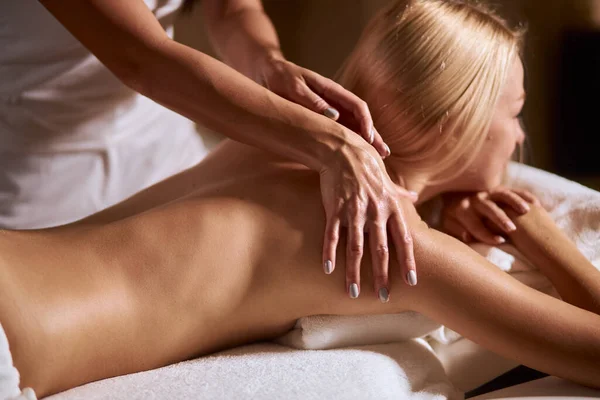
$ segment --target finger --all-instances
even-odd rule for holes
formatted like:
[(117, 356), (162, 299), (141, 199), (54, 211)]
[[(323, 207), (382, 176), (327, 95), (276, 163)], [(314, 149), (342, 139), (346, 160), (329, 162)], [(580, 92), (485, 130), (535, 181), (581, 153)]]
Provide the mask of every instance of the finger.
[(487, 218), (503, 231), (507, 233), (513, 232), (517, 229), (514, 223), (500, 207), (494, 202), (482, 194), (478, 194), (472, 202), (474, 209), (481, 215)]
[(339, 118), (339, 113), (336, 109), (332, 107), (316, 93), (308, 87), (306, 83), (298, 78), (295, 82), (290, 94), (288, 95), (289, 99), (317, 113), (322, 114), (331, 119), (336, 120)]
[(405, 222), (402, 211), (399, 207), (397, 211), (390, 219), (388, 227), (392, 237), (403, 278), (408, 285), (413, 286), (417, 285), (417, 275), (412, 236)]
[(330, 274), (334, 271), (336, 263), (336, 253), (339, 240), (340, 220), (336, 215), (327, 219), (325, 231), (323, 253), (323, 269), (326, 274)]
[(450, 217), (445, 217), (442, 223), (442, 228), (444, 232), (448, 234), (465, 243), (468, 243), (472, 241), (472, 237), (466, 229), (455, 219)]
[(505, 239), (503, 237), (496, 235), (487, 228), (486, 228), (481, 219), (481, 218), (472, 211), (466, 210), (457, 210), (457, 219), (462, 226), (476, 239), (483, 243), (494, 245), (505, 243)]
[(540, 205), (539, 199), (529, 191), (520, 189), (510, 189), (512, 190), (524, 199), (531, 204), (538, 205)]
[(372, 144), (375, 149), (381, 154), (384, 159), (391, 155), (391, 151), (389, 147), (384, 141), (382, 137), (375, 127), (373, 125), (372, 129), (373, 133), (373, 140)]
[(381, 136), (374, 127), (371, 115), (367, 104), (357, 96), (333, 81), (311, 71), (306, 70), (305, 79), (308, 85), (316, 92), (329, 101), (335, 102), (351, 113), (358, 124), (359, 133), (368, 143), (372, 144), (382, 157), (387, 157), (391, 153), (389, 148), (384, 142)]
[(357, 205), (355, 205), (349, 209), (348, 232), (346, 258), (346, 286), (349, 296), (354, 299), (358, 297), (360, 292), (360, 264), (363, 256), (364, 240), (364, 228), (363, 215)]
[(389, 264), (389, 251), (388, 246), (386, 226), (385, 222), (376, 222), (369, 225), (369, 242), (371, 251), (374, 282), (374, 286), (375, 292), (381, 302), (386, 304), (389, 300), (388, 272)]
[(497, 203), (501, 203), (509, 206), (518, 213), (523, 214), (527, 213), (530, 209), (529, 205), (526, 200), (522, 198), (517, 194), (510, 190), (500, 190), (502, 191), (497, 191), (490, 194), (489, 198), (493, 201)]

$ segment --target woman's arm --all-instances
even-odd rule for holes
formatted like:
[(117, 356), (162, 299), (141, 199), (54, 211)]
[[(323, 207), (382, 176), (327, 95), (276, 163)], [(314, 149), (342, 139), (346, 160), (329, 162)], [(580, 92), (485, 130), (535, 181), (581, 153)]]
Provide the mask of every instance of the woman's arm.
[(600, 315), (600, 273), (578, 249), (574, 243), (566, 236), (554, 222), (548, 213), (539, 205), (530, 205), (531, 210), (524, 215), (518, 215), (510, 209), (505, 210), (508, 215), (515, 223), (517, 230), (508, 234), (509, 238), (527, 259), (535, 265), (544, 275), (548, 277), (564, 301)]
[(447, 233), (467, 243), (475, 239), (491, 245), (496, 245), (505, 242), (504, 235), (535, 265), (548, 277), (563, 299), (572, 304), (596, 313), (600, 313), (600, 273), (579, 251), (573, 242), (560, 230), (535, 196), (527, 191), (500, 187), (488, 192), (481, 192), (471, 195), (457, 193), (446, 196), (441, 228)]
[[(431, 229), (425, 232), (415, 232), (415, 255), (420, 267), (420, 286), (406, 290), (402, 299), (410, 308), (425, 315), (498, 354), (544, 372), (595, 388), (600, 388), (600, 316), (596, 314), (547, 295), (527, 286), (500, 270), (467, 246), (440, 232)], [(591, 271), (585, 279), (600, 281), (600, 272)], [(531, 224), (536, 225), (534, 213), (522, 218), (531, 218)]]

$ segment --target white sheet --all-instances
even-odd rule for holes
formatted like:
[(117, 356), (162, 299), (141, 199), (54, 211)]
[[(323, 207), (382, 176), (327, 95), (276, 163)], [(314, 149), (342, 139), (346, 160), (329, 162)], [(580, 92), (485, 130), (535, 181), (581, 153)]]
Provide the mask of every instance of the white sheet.
[[(99, 381), (48, 398), (52, 400), (101, 399), (127, 400), (132, 399), (180, 399), (187, 398), (220, 399), (250, 398), (263, 400), (280, 399), (292, 400), (309, 399), (447, 399), (462, 398), (456, 389), (470, 390), (512, 368), (517, 364), (502, 358), (463, 338), (450, 344), (434, 343), (435, 357), (423, 340), (410, 340), (404, 343), (393, 343), (334, 350), (296, 350), (273, 344), (264, 344), (241, 347), (221, 353), (155, 370)], [(517, 187), (527, 188), (535, 193), (563, 229), (567, 231), (590, 260), (598, 267), (600, 261), (600, 193), (547, 173), (528, 167), (512, 165), (510, 169), (510, 183)], [(568, 394), (571, 387), (570, 383), (562, 394)], [(600, 398), (600, 391), (594, 391), (595, 397)]]
[[(283, 400), (304, 399), (407, 400), (447, 400), (463, 399), (462, 393), (456, 391), (445, 376), (443, 368), (435, 356), (422, 341), (412, 340), (408, 342), (334, 350), (297, 350), (273, 344), (259, 344), (241, 347), (214, 355), (154, 370), (96, 382), (46, 398), (50, 400), (98, 400), (102, 399), (123, 400), (176, 399), (248, 399)], [(427, 365), (429, 368), (414, 368), (415, 365)]]

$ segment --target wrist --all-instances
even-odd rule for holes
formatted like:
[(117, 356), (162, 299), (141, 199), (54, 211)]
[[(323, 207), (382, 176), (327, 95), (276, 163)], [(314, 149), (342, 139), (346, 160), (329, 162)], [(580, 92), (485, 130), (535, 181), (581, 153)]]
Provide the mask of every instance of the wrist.
[(515, 212), (511, 210), (507, 210), (507, 214), (511, 220), (516, 224), (517, 230), (509, 234), (509, 238), (519, 249), (525, 253), (535, 252), (541, 250), (546, 246), (549, 237), (563, 234), (543, 207), (538, 205), (530, 205), (532, 209), (523, 215), (519, 215)]
[[(350, 131), (335, 122), (334, 124), (341, 128), (338, 135), (333, 136), (323, 143), (323, 149), (320, 160), (320, 170), (327, 169), (344, 164), (353, 164), (358, 163), (363, 164), (367, 164), (375, 166), (381, 159), (372, 146), (371, 146), (355, 133)], [(384, 168), (382, 161), (378, 166)]]
[(260, 46), (253, 53), (253, 65), (251, 78), (256, 82), (263, 86), (266, 86), (266, 78), (276, 67), (277, 63), (286, 60), (280, 48), (275, 46), (267, 47)]

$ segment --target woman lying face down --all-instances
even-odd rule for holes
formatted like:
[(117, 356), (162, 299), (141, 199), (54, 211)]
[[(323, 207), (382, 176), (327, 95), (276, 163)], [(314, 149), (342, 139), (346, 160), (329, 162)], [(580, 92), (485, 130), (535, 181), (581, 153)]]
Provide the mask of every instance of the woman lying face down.
[[(319, 177), (301, 165), (228, 141), (198, 166), (162, 182), (90, 218), (59, 228), (29, 232), (0, 231), (0, 319), (23, 387), (30, 386), (43, 396), (99, 379), (151, 369), (237, 345), (278, 336), (290, 329), (298, 318), (318, 314), (360, 314), (420, 312), (497, 353), (534, 368), (596, 388), (600, 378), (600, 275), (534, 200), (523, 199), (531, 210), (523, 214), (504, 209), (516, 228), (506, 237), (551, 280), (564, 302), (527, 287), (496, 268), (464, 244), (426, 226), (412, 208), (406, 216), (412, 232), (419, 278), (417, 286), (404, 285), (399, 266), (385, 246), (371, 255), (366, 248), (361, 268), (346, 274), (341, 267), (325, 274), (320, 267), (325, 219), (319, 189)], [(368, 101), (378, 129), (393, 150), (385, 166), (398, 183), (419, 192), (422, 200), (450, 191), (487, 191), (500, 184), (508, 159), (524, 137), (517, 117), (523, 104), (523, 69), (519, 59), (520, 36), (491, 12), (462, 0), (405, 0), (394, 2), (375, 17), (341, 71), (340, 82)], [(338, 265), (348, 256), (361, 253), (363, 229), (340, 238), (347, 250), (337, 252)], [(389, 277), (372, 274), (369, 268), (390, 257)], [(381, 227), (366, 226), (369, 238), (381, 235)]]

